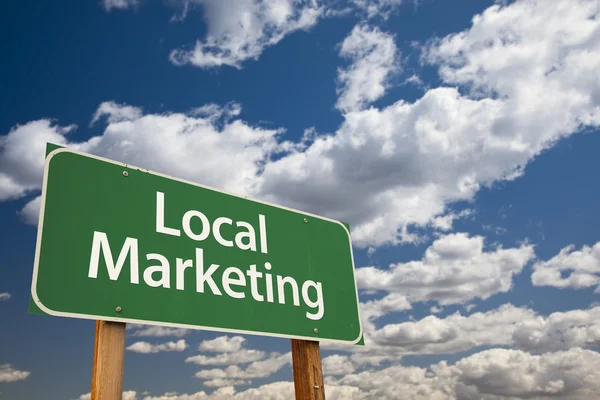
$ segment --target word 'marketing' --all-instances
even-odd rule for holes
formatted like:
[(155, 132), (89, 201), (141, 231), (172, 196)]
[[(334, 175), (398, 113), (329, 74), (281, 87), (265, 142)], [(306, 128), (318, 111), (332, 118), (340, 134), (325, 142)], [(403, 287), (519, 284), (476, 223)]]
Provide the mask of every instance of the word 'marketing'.
[[(234, 266), (224, 269), (220, 281), (213, 276), (222, 265), (205, 262), (204, 249), (196, 247), (193, 259), (175, 258), (175, 290), (185, 290), (186, 269), (195, 269), (195, 289), (197, 293), (210, 293), (216, 296), (226, 295), (239, 300), (250, 296), (254, 301), (274, 303), (276, 297), (278, 304), (286, 304), (291, 295), (291, 300), (294, 306), (300, 306), (300, 297), (310, 309), (316, 309), (314, 313), (306, 312), (306, 317), (312, 320), (320, 320), (324, 314), (322, 284), (308, 279), (300, 287), (293, 277), (269, 274), (273, 267), (268, 261), (259, 267), (254, 263), (245, 271)], [(244, 221), (235, 222), (227, 217), (220, 217), (211, 222), (201, 211), (189, 210), (183, 215), (180, 229), (165, 226), (165, 197), (163, 192), (156, 192), (156, 233), (174, 236), (181, 236), (182, 232), (192, 240), (200, 242), (205, 240), (211, 235), (223, 247), (235, 247), (244, 250), (268, 254), (268, 248), (265, 215), (258, 214), (259, 227), (257, 236), (253, 225)], [(100, 256), (102, 252), (110, 280), (117, 280), (128, 257), (130, 264), (130, 283), (140, 284), (140, 276), (138, 246), (138, 239), (127, 236), (115, 263), (106, 232), (95, 231), (93, 237), (88, 277), (97, 280)], [(146, 261), (157, 261), (158, 265), (150, 265), (145, 268), (142, 275), (144, 283), (151, 287), (171, 288), (171, 264), (165, 256), (157, 253), (147, 253)], [(223, 238), (221, 230), (222, 225), (236, 226), (238, 230), (234, 238)], [(192, 231), (191, 222), (195, 217), (200, 220), (202, 227), (200, 232)], [(266, 289), (264, 293), (259, 292), (259, 282), (263, 278)], [(316, 298), (311, 300), (310, 289), (316, 294)], [(246, 292), (249, 285), (250, 293)], [(161, 277), (156, 280), (155, 275)]]

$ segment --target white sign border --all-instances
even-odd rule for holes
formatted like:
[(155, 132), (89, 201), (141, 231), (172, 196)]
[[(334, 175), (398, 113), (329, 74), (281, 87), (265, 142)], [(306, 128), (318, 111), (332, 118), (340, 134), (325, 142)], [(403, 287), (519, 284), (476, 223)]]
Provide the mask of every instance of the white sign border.
[[(62, 147), (51, 151), (47, 156), (45, 161), (42, 192), (36, 246), (31, 292), (32, 297), (36, 305), (45, 313), (54, 316), (127, 323), (143, 324), (190, 329), (212, 331), (227, 333), (242, 334), (293, 339), (346, 344), (357, 344), (363, 337), (362, 321), (360, 315), (360, 307), (355, 272), (354, 258), (350, 234), (346, 226), (338, 221), (298, 210), (238, 195), (189, 181), (112, 160), (71, 149)], [(43, 305), (37, 294), (37, 282), (45, 206), (48, 173), (51, 160), (57, 155), (64, 152), (68, 152), (82, 156), (121, 166), (130, 169), (134, 169), (160, 177), (176, 181), (261, 204), (298, 213), (303, 216), (309, 216), (341, 225), (348, 236), (352, 265), (352, 274), (354, 279), (359, 329), (359, 336), (354, 340), (348, 341), (344, 340), (273, 333), (201, 326), (134, 319), (55, 311)]]

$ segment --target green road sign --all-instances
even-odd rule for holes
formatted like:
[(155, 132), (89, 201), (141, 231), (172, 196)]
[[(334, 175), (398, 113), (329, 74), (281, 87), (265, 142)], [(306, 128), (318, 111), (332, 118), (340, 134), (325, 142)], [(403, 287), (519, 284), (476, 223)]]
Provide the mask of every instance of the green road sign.
[(362, 334), (350, 236), (347, 228), (340, 222), (283, 207), (252, 200), (138, 168), (63, 148), (51, 151), (46, 160), (32, 289), (33, 302), (45, 313), (57, 316), (140, 323), (304, 339), (359, 343)]

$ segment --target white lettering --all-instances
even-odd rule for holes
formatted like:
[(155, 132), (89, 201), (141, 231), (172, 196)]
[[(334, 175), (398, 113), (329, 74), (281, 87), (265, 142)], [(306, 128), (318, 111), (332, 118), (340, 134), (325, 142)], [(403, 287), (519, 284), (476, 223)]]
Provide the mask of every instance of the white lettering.
[[(322, 290), (322, 286), (320, 282), (316, 283), (308, 279), (302, 286), (302, 296), (305, 303), (311, 308), (319, 307), (316, 314), (306, 313), (306, 317), (312, 320), (318, 320), (322, 318), (324, 314), (324, 308)], [(312, 301), (309, 296), (308, 292), (310, 287), (315, 288), (317, 295), (316, 301)]]
[[(207, 217), (202, 213), (198, 211), (194, 210), (190, 210), (185, 213), (182, 220), (182, 226), (185, 233), (190, 239), (198, 241), (202, 241), (206, 239), (210, 233), (210, 223)], [(191, 229), (191, 220), (194, 216), (200, 219), (202, 223), (202, 230), (200, 234), (195, 234)]]
[(293, 277), (287, 277), (277, 276), (277, 280), (278, 300), (280, 304), (285, 304), (285, 293), (284, 284), (288, 282), (292, 289), (293, 299), (293, 304), (298, 307), (300, 304), (299, 300), (298, 287), (297, 283)]
[[(273, 293), (273, 286), (272, 275), (268, 273), (265, 273), (266, 288), (267, 296), (267, 302), (273, 303), (274, 302)], [(265, 269), (270, 271), (272, 267), (270, 263), (266, 262), (268, 263), (265, 263)]]
[(260, 236), (261, 252), (265, 254), (269, 253), (268, 252), (267, 246), (266, 225), (266, 220), (264, 215), (260, 214), (259, 215), (259, 230)]
[[(159, 261), (161, 265), (151, 266), (145, 269), (143, 275), (144, 282), (151, 287), (157, 287), (161, 286), (166, 288), (170, 288), (170, 265), (167, 259), (162, 255), (154, 253), (146, 254), (147, 261), (154, 260)], [(155, 280), (152, 275), (155, 273), (160, 273), (161, 277), (159, 280)]]
[(128, 254), (130, 262), (130, 282), (133, 284), (139, 284), (138, 244), (137, 238), (126, 238), (115, 265), (111, 250), (108, 241), (107, 234), (103, 232), (95, 231), (93, 237), (93, 241), (88, 274), (88, 278), (97, 278), (100, 253), (102, 251), (110, 280), (117, 280), (119, 276)]
[(203, 249), (199, 248), (196, 248), (196, 291), (200, 293), (204, 293), (204, 284), (208, 283), (211, 291), (216, 295), (222, 295), (219, 289), (212, 278), (212, 274), (218, 269), (220, 265), (215, 264), (211, 264), (211, 265), (205, 275), (204, 270)]
[[(243, 250), (249, 250), (256, 251), (256, 239), (255, 232), (253, 226), (246, 222), (240, 221), (236, 223), (236, 226), (246, 228), (247, 231), (241, 231), (236, 234), (235, 239), (235, 243), (237, 247)], [(248, 238), (248, 244), (244, 244), (242, 238)]]
[(193, 266), (193, 261), (188, 259), (184, 261), (183, 259), (177, 257), (176, 262), (176, 289), (179, 290), (184, 290), (184, 277), (185, 269), (194, 267)]
[(233, 241), (225, 240), (222, 236), (220, 230), (221, 225), (226, 224), (231, 226), (233, 222), (230, 218), (224, 217), (219, 217), (214, 221), (213, 226), (213, 234), (218, 243), (226, 247), (233, 247)]
[[(236, 292), (230, 288), (230, 285), (242, 286), (246, 286), (246, 281), (245, 277), (239, 268), (230, 267), (225, 270), (223, 274), (222, 281), (223, 287), (226, 293), (231, 297), (240, 299), (245, 297), (245, 292)], [(231, 279), (230, 276), (233, 273), (237, 275), (237, 279)]]
[(252, 264), (254, 265), (250, 265), (250, 270), (245, 273), (250, 277), (251, 294), (254, 299), (254, 300), (262, 302), (264, 299), (263, 295), (261, 295), (258, 291), (257, 279), (262, 277), (262, 272), (260, 272), (256, 271), (256, 265)]
[(170, 228), (165, 227), (164, 216), (164, 193), (160, 192), (156, 192), (156, 204), (157, 202), (156, 211), (156, 232), (170, 235), (175, 236), (180, 236), (180, 232), (178, 229)]

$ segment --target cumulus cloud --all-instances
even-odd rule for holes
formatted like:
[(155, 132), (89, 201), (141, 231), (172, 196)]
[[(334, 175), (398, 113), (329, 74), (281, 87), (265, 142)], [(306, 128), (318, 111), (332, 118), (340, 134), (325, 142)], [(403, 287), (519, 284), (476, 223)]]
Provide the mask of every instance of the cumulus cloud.
[(596, 397), (600, 391), (598, 366), (600, 366), (600, 356), (597, 352), (575, 348), (567, 351), (537, 355), (533, 355), (517, 350), (495, 349), (482, 352), (461, 360), (448, 369), (451, 374), (457, 376), (457, 396), (465, 398), (479, 398), (483, 395), (491, 395), (516, 398), (554, 398), (558, 396), (562, 398), (583, 399)]
[(519, 176), (530, 161), (561, 138), (579, 131), (582, 126), (597, 126), (600, 121), (600, 79), (595, 72), (600, 66), (600, 41), (594, 40), (600, 26), (595, 1), (562, 0), (555, 2), (531, 1), (492, 6), (482, 14), (475, 17), (471, 29), (436, 40), (427, 47), (425, 61), (437, 66), (444, 83), (459, 87), (439, 87), (428, 90), (423, 97), (412, 103), (400, 101), (381, 109), (373, 108), (347, 113), (343, 124), (334, 135), (318, 137), (309, 148), (268, 164), (261, 177), (261, 192), (284, 204), (349, 221), (353, 227), (353, 238), (358, 245), (376, 245), (406, 241), (407, 227), (425, 225), (445, 211), (448, 203), (471, 199), (481, 187)]
[(576, 289), (597, 286), (600, 282), (600, 241), (591, 247), (585, 245), (579, 250), (575, 250), (575, 246), (571, 245), (564, 248), (555, 256), (547, 261), (541, 261), (534, 264), (531, 278), (532, 282), (535, 286), (551, 286), (561, 288), (567, 288)]
[(225, 65), (240, 68), (243, 62), (249, 59), (257, 59), (266, 48), (276, 44), (289, 34), (295, 31), (308, 29), (315, 25), (322, 13), (322, 8), (318, 6), (316, 0), (288, 0), (264, 1), (242, 0), (189, 0), (202, 6), (204, 11), (204, 18), (207, 25), (207, 34), (203, 40), (198, 40), (192, 49), (178, 49), (173, 51), (170, 56), (171, 61), (177, 65), (190, 64), (204, 68), (219, 67)]
[(251, 381), (240, 380), (226, 379), (214, 379), (203, 382), (204, 385), (210, 387), (229, 387), (246, 385), (251, 383)]
[[(138, 109), (110, 102), (100, 104), (95, 119), (106, 116), (107, 125), (102, 135), (94, 137), (84, 142), (69, 141), (65, 135), (73, 130), (75, 126), (61, 127), (48, 120), (33, 121), (13, 128), (7, 135), (0, 137), (0, 201), (21, 197), (28, 193), (41, 190), (46, 142), (58, 144), (181, 178), (202, 183), (241, 194), (249, 192), (261, 167), (273, 153), (285, 150), (289, 143), (278, 141), (277, 136), (284, 131), (253, 127), (242, 121), (229, 119), (237, 112), (230, 104), (223, 109), (213, 106), (202, 111), (194, 110), (190, 113), (142, 114)], [(27, 221), (37, 223), (40, 199), (36, 198), (20, 212)], [(235, 160), (236, 168), (223, 168), (223, 160)], [(199, 154), (211, 155), (199, 158)]]
[[(326, 378), (325, 386), (326, 398), (333, 400), (349, 399), (362, 400), (409, 400), (489, 399), (493, 400), (523, 398), (549, 399), (558, 398), (576, 400), (595, 398), (600, 391), (600, 354), (594, 351), (575, 348), (569, 350), (535, 355), (520, 350), (502, 349), (486, 350), (458, 360), (453, 366), (444, 361), (424, 367), (412, 367), (400, 365), (348, 374), (340, 378), (330, 377)], [(210, 394), (203, 392), (188, 394), (167, 393), (158, 397), (146, 396), (143, 400), (215, 400), (220, 399), (255, 400), (284, 400), (294, 397), (293, 382), (275, 382), (238, 392), (231, 386), (223, 387)]]
[[(118, 104), (113, 101), (102, 102), (96, 111), (93, 116), (90, 126), (94, 125), (98, 121), (105, 116), (108, 123), (114, 123), (126, 121), (132, 121), (142, 117), (142, 111), (140, 108), (126, 105)], [(216, 112), (219, 112), (217, 108)]]
[(236, 365), (232, 365), (224, 369), (204, 369), (194, 374), (197, 378), (210, 380), (215, 379), (242, 379), (263, 378), (268, 377), (287, 365), (291, 365), (291, 353), (282, 354), (276, 353), (271, 353), (269, 357), (263, 360), (253, 362), (245, 368), (241, 368)]
[(595, 307), (585, 310), (576, 310), (565, 312), (556, 312), (547, 316), (543, 316), (528, 308), (505, 304), (496, 309), (466, 315), (456, 312), (443, 318), (431, 315), (418, 320), (411, 320), (399, 323), (376, 324), (377, 320), (384, 313), (368, 315), (369, 308), (361, 304), (362, 319), (369, 318), (367, 323), (363, 322), (366, 347), (322, 343), (324, 349), (335, 350), (349, 354), (347, 362), (358, 369), (366, 365), (381, 366), (384, 361), (397, 361), (408, 355), (441, 354), (454, 354), (483, 347), (505, 346), (512, 347), (530, 352), (547, 352), (580, 347), (595, 347), (600, 345), (600, 326), (597, 322), (600, 315), (600, 307)]
[(177, 337), (179, 338), (185, 336), (190, 333), (190, 329), (176, 328), (172, 328), (160, 326), (149, 326), (145, 327), (142, 325), (138, 325), (134, 328), (138, 329), (132, 333), (132, 336), (145, 337)]
[(484, 238), (480, 236), (471, 237), (463, 232), (443, 236), (436, 240), (426, 251), (423, 260), (392, 264), (389, 269), (380, 269), (373, 267), (357, 268), (356, 277), (360, 288), (402, 293), (406, 295), (410, 301), (415, 302), (434, 300), (443, 305), (466, 302), (475, 298), (486, 299), (499, 292), (507, 292), (512, 286), (512, 276), (519, 273), (534, 256), (533, 246), (524, 243), (520, 247), (506, 249), (499, 247), (485, 251), (484, 246)]
[(125, 10), (126, 9), (138, 7), (140, 4), (140, 0), (102, 0), (101, 4), (107, 12), (113, 9)]
[(600, 307), (594, 307), (587, 310), (574, 310), (566, 312), (556, 312), (551, 314), (546, 318), (538, 316), (532, 319), (525, 319), (518, 324), (513, 334), (514, 345), (525, 350), (539, 352), (543, 351), (560, 350), (576, 347), (598, 347), (600, 343)]
[(183, 351), (188, 347), (184, 339), (182, 339), (176, 342), (169, 342), (158, 344), (153, 344), (146, 342), (137, 342), (127, 347), (127, 350), (132, 351), (138, 353), (146, 354), (162, 352), (167, 352), (174, 351), (179, 352)]
[(384, 95), (390, 77), (401, 70), (398, 59), (398, 52), (392, 35), (381, 31), (377, 28), (357, 25), (341, 44), (340, 51), (341, 56), (351, 61), (350, 67), (338, 69), (339, 96), (336, 107), (345, 112), (362, 109), (367, 104), (376, 100)]
[(353, 0), (354, 5), (360, 10), (366, 14), (367, 18), (373, 18), (378, 16), (384, 19), (388, 19), (391, 14), (397, 10), (400, 5), (406, 2), (406, 0)]
[(23, 371), (15, 369), (9, 364), (0, 364), (0, 382), (13, 382), (27, 379), (31, 373), (27, 371)]
[(362, 372), (345, 376), (339, 379), (329, 378), (325, 385), (341, 385), (358, 388), (357, 399), (502, 399), (526, 398), (547, 399), (558, 397), (568, 399), (584, 399), (596, 397), (600, 390), (597, 368), (600, 364), (600, 356), (597, 352), (575, 348), (567, 351), (537, 355), (533, 355), (519, 350), (499, 349), (487, 350), (459, 360), (455, 365), (450, 366), (445, 361), (432, 365), (428, 368), (395, 366), (379, 370)]
[(215, 356), (198, 355), (189, 357), (185, 360), (188, 363), (193, 363), (199, 365), (232, 365), (248, 363), (261, 360), (265, 357), (265, 353), (262, 351), (250, 349), (241, 349), (234, 352), (230, 352), (219, 354)]
[(246, 340), (244, 337), (240, 336), (221, 336), (211, 340), (206, 340), (200, 343), (199, 348), (200, 351), (212, 352), (221, 353), (227, 353), (240, 351), (242, 347)]
[[(600, 122), (600, 77), (595, 73), (600, 65), (600, 42), (596, 39), (600, 25), (594, 0), (558, 0), (554, 2), (533, 1), (496, 4), (474, 18), (469, 29), (431, 42), (425, 49), (424, 60), (438, 67), (444, 86), (428, 90), (421, 98), (413, 102), (400, 101), (380, 109), (374, 107), (344, 113), (344, 121), (335, 133), (315, 137), (312, 141), (293, 145), (277, 138), (280, 131), (253, 127), (238, 119), (217, 123), (211, 118), (180, 113), (135, 115), (130, 112), (117, 112), (113, 106), (101, 106), (108, 125), (103, 134), (84, 143), (69, 143), (65, 135), (72, 127), (59, 127), (47, 120), (34, 121), (14, 128), (0, 140), (0, 199), (16, 198), (40, 188), (44, 141), (52, 141), (150, 169), (345, 221), (351, 223), (354, 244), (363, 247), (415, 241), (418, 237), (410, 229), (429, 226), (435, 218), (446, 215), (449, 203), (472, 200), (481, 187), (518, 177), (529, 162), (560, 139)], [(236, 14), (249, 12), (248, 21), (255, 17), (243, 5), (235, 6)], [(222, 168), (222, 160), (235, 160), (237, 168)], [(224, 2), (210, 2), (216, 11), (227, 8)], [(283, 0), (281, 15), (290, 15)], [(280, 157), (270, 158), (271, 153), (284, 150)], [(236, 24), (236, 17), (221, 25)], [(110, 123), (111, 114), (120, 121)], [(437, 226), (448, 226), (439, 219)]]
[(64, 146), (67, 142), (66, 135), (74, 129), (74, 125), (64, 127), (56, 126), (51, 120), (43, 119), (30, 122), (24, 125), (18, 125), (11, 129), (7, 135), (0, 136), (0, 200), (8, 200), (18, 198), (29, 192), (40, 189), (42, 181), (46, 142), (49, 142)]
[(276, 382), (263, 385), (257, 388), (252, 388), (238, 393), (233, 387), (223, 387), (208, 395), (203, 391), (192, 394), (166, 394), (156, 397), (147, 396), (142, 400), (224, 400), (228, 399), (241, 400), (286, 400), (294, 397), (294, 392), (293, 383), (289, 382)]
[[(136, 391), (124, 391), (122, 395), (122, 400), (136, 400), (138, 399)], [(82, 395), (75, 400), (90, 400), (91, 398), (91, 393), (87, 393)]]
[(41, 196), (37, 196), (30, 200), (26, 204), (18, 213), (24, 223), (32, 225), (37, 225), (39, 220), (41, 203)]
[(335, 354), (330, 356), (329, 356), (322, 359), (323, 374), (327, 376), (328, 375), (346, 375), (354, 372), (356, 368), (354, 364), (351, 359), (347, 356), (339, 355)]
[(0, 301), (6, 301), (10, 299), (11, 298), (11, 294), (6, 292), (4, 293), (0, 293)]

